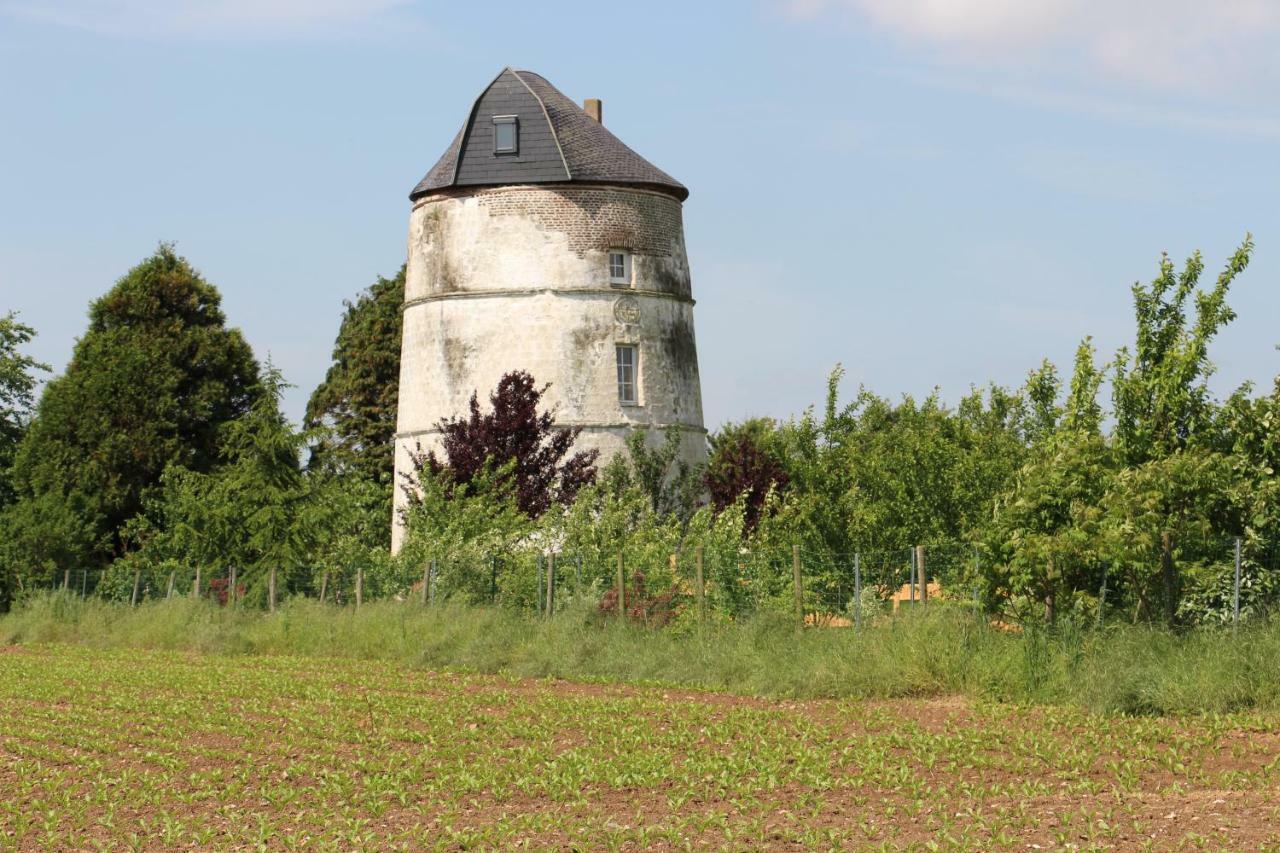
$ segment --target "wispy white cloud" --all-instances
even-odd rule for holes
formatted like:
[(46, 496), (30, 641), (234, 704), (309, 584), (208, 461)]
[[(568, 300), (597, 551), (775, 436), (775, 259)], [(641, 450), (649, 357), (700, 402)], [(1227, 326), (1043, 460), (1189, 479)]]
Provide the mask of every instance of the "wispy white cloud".
[(1149, 204), (1177, 200), (1180, 188), (1175, 186), (1169, 175), (1150, 162), (1105, 153), (1064, 148), (1036, 148), (1022, 154), (1014, 161), (1014, 167), (1025, 176), (1054, 190), (1115, 202), (1137, 202)]
[(151, 38), (182, 36), (207, 37), (284, 37), (350, 33), (354, 27), (377, 26), (409, 5), (410, 0), (0, 0), (0, 15), (120, 37)]
[(1212, 108), (1201, 103), (1187, 104), (1129, 97), (1112, 91), (1063, 86), (1056, 82), (1029, 80), (1024, 77), (983, 73), (966, 76), (927, 70), (882, 69), (885, 75), (923, 86), (963, 94), (984, 96), (1031, 108), (1077, 114), (1129, 126), (1280, 141), (1280, 115), (1273, 116), (1257, 110), (1234, 111), (1229, 107)]
[(1159, 89), (1213, 93), (1240, 89), (1267, 91), (1280, 82), (1280, 4), (1272, 0), (778, 0), (793, 19), (811, 20), (833, 15), (846, 15), (909, 42), (927, 46), (948, 60), (998, 66), (1042, 67)]

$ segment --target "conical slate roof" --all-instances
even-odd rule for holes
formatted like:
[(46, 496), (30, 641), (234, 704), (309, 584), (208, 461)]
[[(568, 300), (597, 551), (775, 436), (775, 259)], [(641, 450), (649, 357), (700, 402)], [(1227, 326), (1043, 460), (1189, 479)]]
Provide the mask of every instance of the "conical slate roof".
[[(410, 194), (411, 199), (448, 187), (546, 183), (581, 182), (639, 185), (666, 192), (683, 201), (689, 195), (686, 187), (640, 156), (538, 74), (505, 68), (477, 99), (467, 120), (445, 153)], [(496, 154), (494, 148), (494, 116), (517, 116), (519, 131), (518, 153)]]

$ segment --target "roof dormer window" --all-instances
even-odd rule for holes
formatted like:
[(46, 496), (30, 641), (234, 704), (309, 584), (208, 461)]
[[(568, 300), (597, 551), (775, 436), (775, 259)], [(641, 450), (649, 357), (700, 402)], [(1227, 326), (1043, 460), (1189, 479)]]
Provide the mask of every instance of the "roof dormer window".
[(518, 154), (518, 117), (513, 115), (497, 116), (493, 117), (494, 133), (494, 154)]

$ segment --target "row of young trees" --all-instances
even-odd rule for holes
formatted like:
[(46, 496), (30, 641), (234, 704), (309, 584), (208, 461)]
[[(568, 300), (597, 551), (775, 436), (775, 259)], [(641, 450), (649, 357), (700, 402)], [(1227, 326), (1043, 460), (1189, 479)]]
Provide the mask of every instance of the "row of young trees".
[[(247, 596), (262, 596), (273, 569), (286, 590), (315, 591), (324, 579), (363, 569), (371, 594), (403, 592), (429, 562), (437, 564), (436, 594), (531, 600), (531, 573), (500, 571), (495, 557), (550, 552), (574, 553), (606, 587), (617, 557), (644, 570), (649, 589), (668, 590), (677, 582), (668, 555), (705, 553), (714, 603), (723, 614), (743, 611), (747, 596), (784, 601), (787, 590), (748, 585), (741, 574), (753, 558), (786, 554), (800, 544), (808, 563), (833, 574), (848, 572), (852, 555), (948, 543), (976, 556), (947, 577), (1024, 619), (1094, 618), (1105, 599), (1134, 619), (1182, 624), (1223, 619), (1229, 611), (1232, 568), (1227, 536), (1243, 537), (1245, 610), (1265, 608), (1279, 595), (1271, 546), (1280, 539), (1280, 497), (1274, 472), (1280, 456), (1280, 379), (1268, 395), (1246, 386), (1219, 402), (1208, 391), (1210, 341), (1234, 318), (1226, 296), (1253, 251), (1247, 238), (1214, 283), (1202, 288), (1203, 263), (1197, 254), (1180, 270), (1165, 256), (1154, 282), (1134, 286), (1136, 341), (1101, 367), (1089, 339), (1081, 343), (1069, 381), (1046, 362), (1019, 389), (976, 388), (951, 408), (937, 395), (891, 401), (864, 390), (842, 404), (839, 367), (830, 377), (826, 405), (784, 423), (754, 418), (713, 434), (707, 468), (691, 471), (679, 461), (678, 437), (633, 433), (628, 456), (598, 469), (594, 456), (573, 451), (576, 432), (555, 428), (535, 377), (514, 372), (463, 417), (445, 422), (441, 455), (422, 454), (414, 482), (391, 482), (404, 275), (378, 280), (346, 307), (329, 372), (311, 397), (302, 429), (280, 413), (284, 379), (272, 365), (260, 366), (238, 331), (227, 327), (217, 291), (167, 245), (136, 267), (90, 308), (90, 323), (64, 374), (49, 381), (35, 404), (41, 366), (21, 351), (35, 333), (11, 316), (0, 320), (0, 607), (25, 590), (54, 583), (66, 569), (104, 569), (106, 591), (124, 595), (138, 571), (157, 577), (199, 565), (209, 575), (235, 569)], [(395, 560), (387, 550), (394, 489), (411, 494), (406, 546)]]
[[(726, 426), (712, 437), (709, 467), (696, 476), (675, 470), (673, 441), (665, 458), (638, 432), (629, 460), (614, 463), (572, 503), (525, 521), (503, 498), (502, 476), (470, 479), (462, 501), (447, 466), (433, 465), (433, 475), (445, 477), (413, 522), (411, 539), (423, 554), (448, 554), (453, 565), (481, 565), (479, 554), (516, 549), (520, 543), (587, 556), (605, 584), (616, 552), (648, 571), (650, 586), (674, 583), (665, 555), (702, 550), (711, 568), (724, 574), (715, 590), (728, 609), (750, 584), (742, 574), (755, 559), (782, 563), (797, 543), (820, 584), (849, 593), (854, 555), (905, 554), (916, 543), (949, 555), (945, 580), (1020, 620), (1097, 619), (1104, 604), (1118, 616), (1173, 625), (1228, 621), (1232, 618), (1236, 538), (1241, 545), (1241, 610), (1245, 614), (1269, 608), (1280, 595), (1280, 480), (1280, 376), (1267, 394), (1244, 385), (1222, 401), (1210, 394), (1210, 342), (1236, 317), (1226, 298), (1254, 251), (1247, 237), (1214, 281), (1202, 286), (1204, 263), (1197, 253), (1179, 270), (1166, 255), (1153, 282), (1134, 285), (1135, 340), (1102, 366), (1088, 337), (1080, 343), (1069, 378), (1045, 361), (1020, 388), (976, 388), (950, 408), (937, 395), (891, 401), (862, 389), (849, 404), (840, 400), (841, 369), (831, 373), (825, 406), (783, 423), (761, 418)], [(789, 572), (774, 574), (780, 583), (762, 593), (789, 608)]]

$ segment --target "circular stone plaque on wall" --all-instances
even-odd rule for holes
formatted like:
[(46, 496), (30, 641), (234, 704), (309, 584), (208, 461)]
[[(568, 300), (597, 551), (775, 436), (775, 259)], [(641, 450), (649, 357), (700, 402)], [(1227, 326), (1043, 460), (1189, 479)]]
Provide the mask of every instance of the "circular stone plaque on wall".
[(613, 310), (616, 319), (619, 323), (628, 324), (637, 324), (640, 320), (641, 311), (638, 301), (634, 297), (624, 296), (615, 301)]

